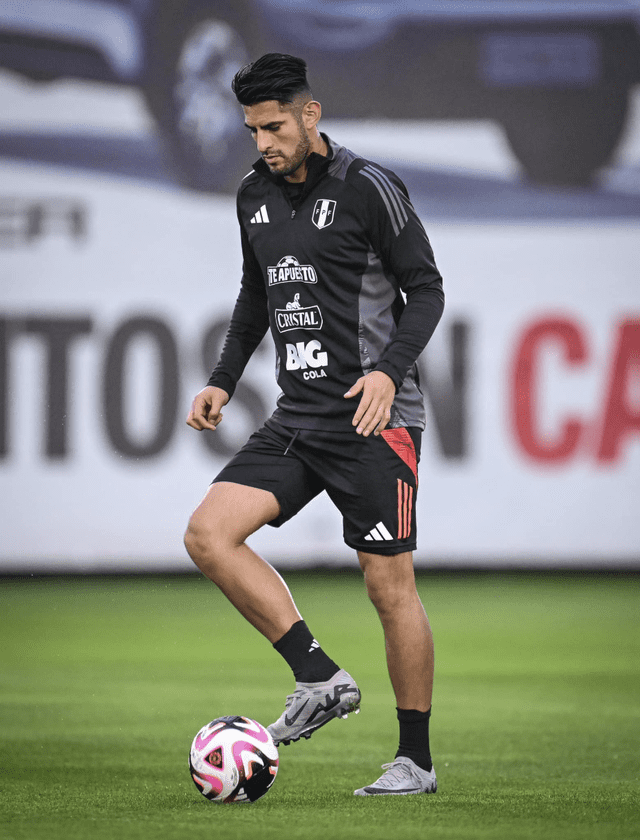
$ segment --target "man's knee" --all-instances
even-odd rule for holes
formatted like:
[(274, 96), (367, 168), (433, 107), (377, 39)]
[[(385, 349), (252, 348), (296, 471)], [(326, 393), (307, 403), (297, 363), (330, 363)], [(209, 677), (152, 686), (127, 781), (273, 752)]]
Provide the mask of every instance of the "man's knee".
[(244, 534), (236, 528), (236, 524), (226, 514), (224, 509), (209, 501), (199, 506), (190, 517), (184, 537), (184, 541), (187, 552), (197, 565), (201, 567), (204, 560), (210, 565), (244, 542)]
[(279, 514), (279, 505), (271, 493), (251, 487), (224, 483), (212, 485), (204, 499), (192, 515), (189, 521), (184, 539), (186, 550), (197, 565), (202, 568), (203, 564), (211, 565), (221, 561), (242, 544), (249, 535)]
[(411, 552), (394, 556), (387, 556), (359, 553), (359, 561), (364, 573), (366, 587), (368, 596), (379, 613), (393, 613), (403, 608), (416, 594), (415, 579)]
[(215, 522), (204, 516), (202, 511), (198, 509), (190, 517), (184, 537), (184, 543), (187, 553), (198, 568), (206, 575), (210, 577), (214, 574), (215, 570), (224, 554), (222, 534), (216, 532)]
[(190, 557), (197, 563), (199, 558), (208, 552), (210, 546), (215, 543), (212, 532), (198, 509), (190, 517), (184, 537), (184, 541), (185, 547)]

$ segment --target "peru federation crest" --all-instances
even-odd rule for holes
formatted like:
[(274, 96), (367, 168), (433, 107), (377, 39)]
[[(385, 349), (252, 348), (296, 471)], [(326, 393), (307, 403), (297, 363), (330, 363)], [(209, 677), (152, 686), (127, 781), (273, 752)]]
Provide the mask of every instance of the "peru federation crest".
[(327, 227), (333, 222), (336, 206), (336, 201), (327, 199), (317, 199), (312, 216), (312, 220), (315, 226), (320, 229)]

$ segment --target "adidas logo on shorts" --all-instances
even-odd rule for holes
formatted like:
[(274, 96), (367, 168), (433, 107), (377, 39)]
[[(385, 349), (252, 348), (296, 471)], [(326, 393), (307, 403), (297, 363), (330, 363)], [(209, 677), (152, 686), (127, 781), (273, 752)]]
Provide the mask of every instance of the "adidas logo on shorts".
[(382, 521), (380, 522), (363, 538), (368, 541), (378, 541), (393, 540), (394, 538)]

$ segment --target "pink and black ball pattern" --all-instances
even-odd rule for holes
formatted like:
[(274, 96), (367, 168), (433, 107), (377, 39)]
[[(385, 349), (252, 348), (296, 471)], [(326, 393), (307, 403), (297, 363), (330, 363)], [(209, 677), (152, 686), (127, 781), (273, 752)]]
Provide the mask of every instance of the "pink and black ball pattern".
[(213, 720), (199, 731), (191, 746), (189, 763), (192, 778), (197, 788), (208, 800), (227, 803), (240, 802), (253, 802), (264, 795), (272, 785), (277, 773), (279, 760), (278, 751), (268, 731), (257, 721), (241, 716), (225, 716)]

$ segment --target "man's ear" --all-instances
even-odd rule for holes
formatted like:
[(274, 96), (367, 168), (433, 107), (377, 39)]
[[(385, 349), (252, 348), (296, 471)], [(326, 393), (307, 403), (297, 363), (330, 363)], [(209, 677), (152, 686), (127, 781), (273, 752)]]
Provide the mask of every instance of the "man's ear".
[(304, 105), (302, 116), (304, 124), (308, 131), (315, 128), (321, 117), (321, 104), (315, 100), (311, 100)]

